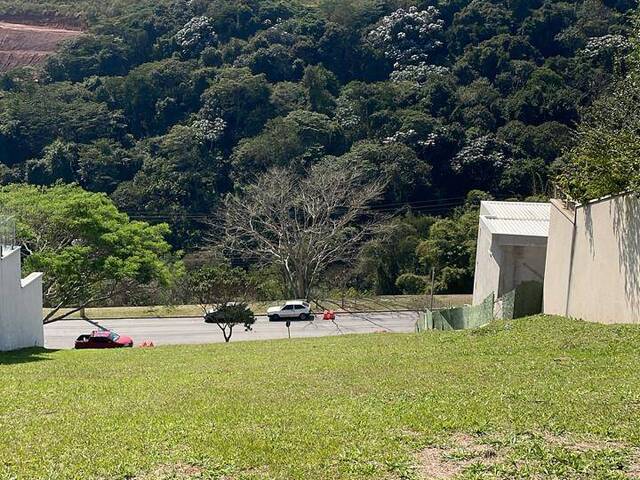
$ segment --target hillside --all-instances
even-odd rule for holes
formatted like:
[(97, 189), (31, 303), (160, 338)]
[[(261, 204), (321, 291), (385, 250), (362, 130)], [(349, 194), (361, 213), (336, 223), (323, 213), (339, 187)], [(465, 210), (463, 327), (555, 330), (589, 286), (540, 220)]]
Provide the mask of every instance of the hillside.
[(93, 24), (100, 18), (111, 15), (118, 16), (144, 9), (154, 4), (171, 3), (170, 0), (163, 1), (139, 0), (130, 1), (122, 0), (106, 0), (102, 1), (90, 0), (79, 0), (75, 1), (63, 0), (0, 0), (0, 15), (11, 18), (12, 21), (21, 20), (30, 23), (53, 25), (59, 25), (62, 20), (67, 27), (73, 25), (77, 27)]
[[(125, 2), (26, 2), (1, 0), (0, 7), (6, 18), (72, 18), (87, 31), (44, 62), (35, 79), (17, 69), (0, 79), (0, 185), (22, 182), (38, 185), (76, 183), (86, 190), (105, 193), (132, 218), (170, 224), (172, 247), (191, 252), (206, 244), (206, 232), (219, 216), (225, 197), (242, 191), (262, 173), (281, 167), (301, 176), (315, 165), (352, 166), (369, 179), (385, 178), (387, 187), (373, 209), (395, 214), (410, 210), (421, 217), (408, 227), (407, 255), (390, 266), (380, 254), (365, 259), (357, 288), (383, 294), (399, 293), (396, 280), (403, 274), (427, 276), (436, 267), (438, 288), (445, 293), (468, 293), (472, 265), (475, 223), (471, 207), (481, 198), (543, 199), (551, 190), (550, 182), (562, 166), (561, 156), (576, 143), (573, 131), (582, 113), (627, 67), (624, 59), (631, 49), (633, 3), (622, 0), (577, 0), (473, 1), (325, 0), (298, 3), (275, 0), (180, 0)], [(416, 250), (417, 243), (430, 235), (433, 216), (453, 217), (437, 241), (439, 254)], [(35, 52), (25, 62), (40, 60)]]
[(476, 331), (404, 335), (378, 334), (318, 339), (95, 352), (72, 351), (0, 353), (0, 477), (4, 478), (267, 479), (271, 478), (342, 479), (419, 479), (440, 473), (442, 478), (506, 479), (521, 478), (614, 479), (633, 478), (639, 472), (640, 422), (638, 373), (640, 330), (637, 326), (606, 326), (553, 317), (538, 317), (494, 324)]

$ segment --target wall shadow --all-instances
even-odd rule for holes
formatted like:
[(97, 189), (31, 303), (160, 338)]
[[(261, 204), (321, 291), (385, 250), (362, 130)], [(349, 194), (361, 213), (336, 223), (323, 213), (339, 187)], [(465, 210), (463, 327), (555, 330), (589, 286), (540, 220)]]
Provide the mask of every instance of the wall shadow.
[(625, 294), (638, 321), (640, 312), (640, 198), (632, 194), (621, 196), (613, 199), (614, 207), (613, 229), (618, 243), (619, 266), (620, 272), (624, 277), (625, 287)]
[(594, 238), (594, 230), (592, 212), (591, 208), (592, 206), (588, 204), (583, 207), (583, 211), (585, 216), (585, 229), (587, 237), (589, 244), (589, 249), (591, 253), (592, 258), (595, 257)]
[(6, 352), (0, 352), (0, 365), (7, 365), (27, 363), (50, 360), (47, 354), (56, 352), (58, 350), (50, 350), (43, 348), (30, 348), (21, 350)]

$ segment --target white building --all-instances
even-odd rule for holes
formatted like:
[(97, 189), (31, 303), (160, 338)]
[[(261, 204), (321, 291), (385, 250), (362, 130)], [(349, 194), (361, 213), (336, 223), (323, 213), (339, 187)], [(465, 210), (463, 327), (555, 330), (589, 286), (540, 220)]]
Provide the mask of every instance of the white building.
[[(42, 273), (32, 273), (26, 279), (21, 279), (21, 252), (19, 247), (12, 246), (16, 242), (7, 242), (7, 235), (0, 235), (0, 351), (5, 351), (44, 345), (44, 337), (42, 319), (43, 298), (42, 293)], [(6, 219), (0, 223), (7, 224)]]
[(550, 203), (511, 202), (483, 201), (481, 205), (477, 246), (473, 299), (473, 305), (479, 304), (492, 293), (498, 298), (512, 290), (522, 283), (528, 281), (537, 281), (542, 283), (544, 279), (547, 242), (549, 231)]

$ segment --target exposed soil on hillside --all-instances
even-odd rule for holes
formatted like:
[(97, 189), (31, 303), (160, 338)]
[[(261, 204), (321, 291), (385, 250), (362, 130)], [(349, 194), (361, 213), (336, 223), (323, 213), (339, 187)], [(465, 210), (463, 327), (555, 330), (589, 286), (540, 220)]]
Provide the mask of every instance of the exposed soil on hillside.
[(30, 26), (39, 26), (81, 31), (86, 30), (86, 23), (82, 16), (79, 15), (74, 17), (64, 16), (49, 14), (24, 13), (16, 14), (0, 12), (0, 21), (13, 24), (24, 24)]
[[(57, 25), (17, 23), (7, 21), (4, 17), (0, 17), (0, 72), (4, 72), (14, 67), (34, 65), (42, 62), (49, 55), (55, 51), (61, 42), (74, 38), (83, 33), (73, 25), (66, 25), (59, 19)], [(47, 23), (43, 21), (38, 23)]]

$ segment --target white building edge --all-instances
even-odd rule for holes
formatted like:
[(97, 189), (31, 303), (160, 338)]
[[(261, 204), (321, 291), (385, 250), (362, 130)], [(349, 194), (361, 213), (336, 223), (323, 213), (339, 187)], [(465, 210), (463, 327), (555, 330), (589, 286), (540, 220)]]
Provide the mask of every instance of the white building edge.
[(550, 203), (483, 201), (481, 204), (477, 245), (473, 297), (473, 305), (479, 304), (493, 292), (496, 299), (511, 291), (523, 282), (531, 281), (544, 282), (547, 242), (549, 233)]
[(482, 202), (480, 214), (474, 285), (474, 305), (493, 292), (497, 298), (527, 280), (544, 281), (543, 312), (603, 323), (640, 323), (640, 196), (629, 192), (589, 201), (583, 204), (571, 204), (555, 199), (548, 203), (496, 202)]
[(0, 351), (6, 351), (32, 347), (44, 347), (44, 336), (42, 318), (43, 299), (42, 294), (42, 273), (32, 273), (23, 280), (21, 274), (21, 251), (19, 247), (0, 247)]

